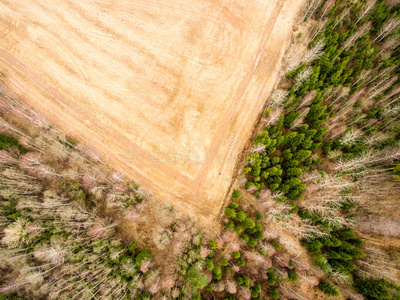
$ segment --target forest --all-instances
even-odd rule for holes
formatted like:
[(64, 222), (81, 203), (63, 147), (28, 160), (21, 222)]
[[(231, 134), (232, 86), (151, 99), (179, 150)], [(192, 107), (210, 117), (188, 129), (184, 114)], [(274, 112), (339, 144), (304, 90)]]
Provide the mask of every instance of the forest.
[(96, 151), (59, 132), (45, 118), (0, 88), (0, 299), (301, 299), (362, 299), (371, 300), (400, 299), (400, 4), (396, 1), (374, 0), (309, 0), (301, 15), (277, 87), (269, 97), (246, 156), (240, 164), (240, 170), (228, 200), (214, 227), (210, 229), (197, 220), (169, 204), (156, 202), (146, 190), (108, 167)]

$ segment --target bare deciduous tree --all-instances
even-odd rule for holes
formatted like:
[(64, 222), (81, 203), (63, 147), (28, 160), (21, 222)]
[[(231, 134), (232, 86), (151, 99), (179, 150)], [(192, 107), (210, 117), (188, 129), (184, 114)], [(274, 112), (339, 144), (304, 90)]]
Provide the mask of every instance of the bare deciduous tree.
[(27, 219), (20, 218), (3, 230), (4, 234), (4, 235), (1, 241), (5, 245), (10, 248), (13, 248), (18, 246), (26, 240), (27, 233), (25, 229), (25, 228), (28, 223)]
[(367, 244), (363, 249), (366, 254), (364, 258), (358, 261), (358, 268), (356, 272), (360, 275), (364, 277), (383, 278), (391, 282), (399, 283), (399, 278), (400, 272), (396, 265), (385, 251), (379, 247), (371, 244)]
[[(319, 39), (312, 48), (307, 51), (305, 56), (304, 58), (304, 62), (308, 63), (313, 61), (317, 59), (322, 56), (325, 43), (324, 39)], [(318, 31), (317, 34), (319, 33)]]
[(369, 13), (371, 13), (374, 6), (376, 2), (376, 0), (369, 0), (363, 7), (360, 13), (360, 15), (355, 24), (356, 24), (361, 20), (366, 17)]
[(392, 17), (389, 21), (385, 22), (377, 37), (375, 38), (373, 42), (377, 42), (378, 43), (383, 40), (383, 39), (389, 35), (398, 28), (400, 24), (400, 20), (396, 17)]

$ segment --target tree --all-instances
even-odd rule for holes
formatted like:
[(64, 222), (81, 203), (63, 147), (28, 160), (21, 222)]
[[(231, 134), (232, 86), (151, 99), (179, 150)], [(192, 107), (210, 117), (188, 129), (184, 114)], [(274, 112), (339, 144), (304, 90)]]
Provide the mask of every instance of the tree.
[(245, 228), (253, 228), (255, 225), (255, 223), (253, 219), (249, 217), (247, 217), (242, 223), (242, 224), (244, 227)]
[(221, 258), (220, 263), (222, 266), (228, 266), (228, 259), (226, 257), (222, 257), (224, 258)]
[(241, 255), (239, 251), (234, 251), (232, 254), (233, 258), (238, 259), (242, 256)]
[(277, 289), (275, 288), (273, 288), (270, 292), (270, 296), (274, 299), (279, 299), (280, 297), (280, 295)]
[(236, 210), (238, 207), (239, 206), (238, 203), (234, 202), (232, 202), (229, 204), (229, 208), (234, 209)]
[(225, 215), (229, 218), (235, 218), (236, 216), (236, 212), (235, 210), (231, 208), (227, 208), (225, 212)]
[(195, 289), (201, 289), (205, 287), (208, 284), (207, 277), (204, 273), (203, 274), (197, 265), (192, 265), (188, 271), (187, 276), (186, 278), (190, 285)]
[(212, 249), (216, 249), (217, 247), (217, 242), (216, 244), (215, 240), (211, 240), (209, 243), (209, 247)]
[(236, 199), (241, 197), (241, 192), (238, 190), (234, 190), (232, 194), (232, 196), (235, 200)]
[(276, 107), (281, 106), (286, 99), (288, 94), (288, 92), (284, 90), (281, 90), (277, 89), (279, 90), (274, 91), (270, 98), (271, 105), (272, 107)]
[(236, 225), (234, 229), (234, 231), (238, 234), (242, 233), (244, 230), (243, 226), (239, 225)]
[(248, 276), (244, 275), (245, 276), (242, 276), (243, 281), (242, 286), (247, 289), (251, 288), (250, 287), (250, 280)]
[(254, 247), (257, 246), (258, 242), (257, 239), (251, 238), (250, 238), (248, 242), (248, 244), (250, 247)]
[(144, 260), (152, 258), (151, 252), (149, 251), (142, 251), (136, 256), (135, 263), (140, 269), (142, 262), (143, 260), (144, 262)]
[(228, 229), (233, 229), (235, 226), (234, 222), (231, 220), (229, 220), (229, 221), (225, 223), (225, 228)]
[(212, 260), (213, 259), (207, 259), (206, 262), (206, 268), (211, 271), (214, 269), (214, 264)]
[(262, 288), (260, 284), (257, 282), (256, 282), (251, 290), (251, 297), (253, 298), (257, 298), (259, 294), (260, 293)]
[(326, 274), (332, 271), (332, 268), (330, 264), (329, 264), (327, 259), (322, 255), (316, 255), (313, 260), (315, 264), (322, 272)]
[(301, 162), (302, 162), (308, 158), (312, 153), (312, 151), (306, 150), (300, 150), (298, 151), (293, 155), (293, 159), (298, 161)]
[(236, 218), (239, 222), (243, 222), (247, 217), (247, 215), (243, 212), (237, 212), (236, 214)]
[(285, 116), (284, 122), (284, 126), (289, 129), (293, 126), (294, 121), (299, 117), (300, 113), (292, 110), (293, 111), (288, 112)]
[(281, 279), (276, 273), (275, 269), (273, 268), (269, 268), (267, 272), (268, 277), (267, 279), (267, 283), (272, 286), (273, 286), (281, 280)]
[(222, 271), (220, 266), (215, 266), (213, 271), (214, 277), (215, 279), (220, 280), (222, 277)]
[(241, 266), (245, 266), (246, 263), (244, 259), (239, 259), (238, 261), (238, 265)]
[(318, 286), (319, 289), (325, 294), (329, 296), (337, 297), (340, 295), (336, 288), (330, 283), (325, 281), (326, 280), (321, 280)]
[(383, 279), (372, 279), (374, 278), (364, 279), (356, 277), (354, 281), (353, 285), (356, 290), (365, 297), (366, 300), (378, 300), (391, 299), (392, 295), (389, 289), (400, 289), (396, 286)]
[(298, 280), (298, 274), (293, 270), (289, 270), (288, 273), (288, 281), (290, 281), (297, 282)]
[(280, 246), (279, 242), (275, 241), (271, 241), (271, 245), (276, 249), (274, 250), (280, 250), (281, 248), (281, 244)]
[(243, 233), (240, 237), (242, 241), (243, 240), (245, 243), (249, 243), (250, 239), (250, 236), (249, 235), (244, 233), (244, 235)]

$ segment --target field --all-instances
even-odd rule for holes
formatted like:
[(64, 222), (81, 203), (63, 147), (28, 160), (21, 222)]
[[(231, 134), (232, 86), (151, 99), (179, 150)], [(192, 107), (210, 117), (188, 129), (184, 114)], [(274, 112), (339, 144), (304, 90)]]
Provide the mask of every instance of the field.
[(138, 1), (94, 0), (72, 1), (67, 0), (41, 1), (24, 0), (20, 1), (5, 0), (0, 3), (0, 78), (2, 88), (47, 117), (51, 124), (72, 138), (93, 148), (109, 166), (137, 182), (152, 193), (155, 198), (184, 208), (188, 211), (205, 216), (218, 214), (232, 181), (240, 150), (245, 147), (269, 95), (278, 78), (282, 57), (293, 33), (292, 28), (305, 1), (274, 0), (234, 1), (225, 0), (217, 1), (182, 0), (164, 1), (158, 0)]

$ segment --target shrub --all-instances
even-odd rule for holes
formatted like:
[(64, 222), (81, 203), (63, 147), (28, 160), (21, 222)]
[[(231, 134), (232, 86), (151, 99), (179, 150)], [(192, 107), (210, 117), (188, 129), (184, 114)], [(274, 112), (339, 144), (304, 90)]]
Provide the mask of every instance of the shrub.
[(321, 280), (318, 286), (318, 287), (325, 295), (332, 296), (336, 297), (339, 296), (339, 293), (335, 287), (330, 283), (325, 281), (326, 280)]
[(17, 212), (13, 214), (7, 215), (7, 218), (15, 221), (17, 219), (21, 217), (21, 212)]
[(8, 135), (0, 134), (0, 150), (5, 150), (13, 148), (16, 148), (20, 154), (25, 154), (29, 151), (20, 145), (17, 139), (6, 136)]
[(86, 201), (86, 194), (82, 191), (77, 195), (76, 196), (76, 200), (85, 201)]
[(245, 266), (246, 263), (244, 259), (239, 259), (238, 261), (238, 265), (241, 266)]

